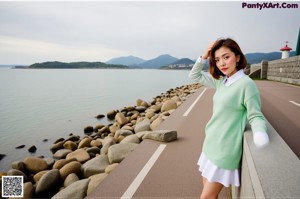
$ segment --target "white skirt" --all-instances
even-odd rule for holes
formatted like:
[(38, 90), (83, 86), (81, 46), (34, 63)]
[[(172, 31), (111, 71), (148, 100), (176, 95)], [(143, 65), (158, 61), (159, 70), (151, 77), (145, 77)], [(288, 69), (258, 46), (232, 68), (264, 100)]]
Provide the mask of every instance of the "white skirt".
[(229, 187), (231, 183), (231, 185), (238, 187), (240, 186), (239, 169), (231, 170), (224, 169), (220, 168), (215, 165), (206, 157), (204, 153), (201, 153), (201, 155), (198, 161), (199, 171), (202, 172), (202, 176), (206, 178), (209, 182), (217, 182), (222, 184), (226, 187)]

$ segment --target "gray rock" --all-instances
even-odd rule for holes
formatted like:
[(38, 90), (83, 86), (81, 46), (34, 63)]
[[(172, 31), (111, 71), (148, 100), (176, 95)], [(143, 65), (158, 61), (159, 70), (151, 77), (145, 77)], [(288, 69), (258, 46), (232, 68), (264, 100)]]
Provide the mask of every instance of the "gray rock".
[(120, 129), (118, 130), (117, 130), (114, 136), (116, 138), (121, 135), (122, 136), (127, 137), (125, 136), (132, 135), (133, 135), (133, 132), (129, 130), (124, 129)]
[(65, 140), (65, 142), (70, 141), (75, 142), (80, 140), (80, 136), (73, 135), (69, 135), (71, 136)]
[(48, 166), (48, 168), (50, 168), (54, 165), (55, 161), (53, 158), (47, 158), (43, 159), (45, 160)]
[(155, 130), (164, 120), (160, 117), (157, 118), (151, 123), (150, 128), (151, 130)]
[(78, 150), (79, 148), (90, 147), (90, 143), (92, 140), (92, 138), (88, 137), (84, 138), (83, 138), (78, 145)]
[(146, 109), (146, 107), (144, 106), (138, 106), (134, 109), (139, 112), (144, 112)]
[(105, 117), (105, 115), (104, 114), (100, 114), (96, 116), (95, 117), (95, 118), (100, 119)]
[(88, 186), (90, 179), (84, 179), (73, 183), (53, 196), (52, 199), (72, 199), (70, 198), (82, 199), (86, 197), (87, 196), (87, 192)]
[(23, 184), (23, 199), (28, 199), (32, 198), (32, 197), (34, 190), (32, 182), (27, 182)]
[(78, 148), (77, 144), (74, 142), (70, 140), (69, 140), (67, 141), (63, 144), (63, 147), (66, 149), (68, 149), (72, 151)]
[(64, 187), (67, 187), (73, 183), (77, 181), (79, 181), (79, 180), (78, 176), (74, 173), (70, 173), (72, 174), (69, 174), (66, 178), (64, 182)]
[(68, 154), (72, 152), (72, 150), (68, 149), (61, 149), (57, 150), (53, 156), (55, 158), (60, 159), (65, 158)]
[(78, 174), (80, 173), (81, 163), (80, 163), (76, 161), (71, 161), (73, 162), (68, 163), (62, 167), (59, 171), (60, 175), (62, 180), (66, 180), (65, 179), (69, 174), (73, 173)]
[(89, 147), (91, 148), (87, 148), (86, 151), (90, 154), (91, 153), (96, 154), (100, 154), (100, 149), (97, 147)]
[(109, 164), (109, 163), (107, 155), (99, 155), (83, 164), (81, 168), (81, 173), (83, 174), (84, 178), (88, 178), (90, 176), (101, 173), (104, 173), (106, 168)]
[(73, 161), (77, 161), (76, 160), (75, 158), (71, 159), (67, 159), (69, 160), (63, 159), (57, 160), (54, 164), (52, 168), (53, 169), (60, 169), (66, 164)]
[(57, 186), (59, 182), (60, 177), (59, 170), (57, 169), (53, 169), (44, 174), (37, 183), (37, 185), (35, 191), (36, 194), (41, 194), (50, 191), (55, 188), (59, 188)]
[(137, 133), (134, 135), (139, 136), (137, 137), (141, 140), (144, 135), (153, 131), (142, 131)]
[(117, 114), (117, 111), (114, 110), (107, 113), (107, 118), (111, 120), (113, 120), (114, 119), (116, 114)]
[(27, 170), (32, 173), (38, 173), (39, 171), (46, 170), (48, 166), (46, 161), (43, 159), (35, 157), (28, 157), (24, 159), (24, 163)]
[(28, 150), (28, 151), (32, 153), (36, 151), (37, 149), (35, 145), (33, 145), (29, 147)]
[(114, 163), (106, 167), (105, 172), (106, 173), (108, 174), (112, 172), (119, 164), (120, 163)]
[(126, 118), (124, 114), (119, 112), (119, 113), (116, 114), (115, 118), (116, 122), (118, 122), (121, 126), (127, 123), (128, 123), (128, 119)]
[(150, 122), (152, 121), (147, 118), (144, 119), (144, 120), (136, 124), (134, 129), (135, 133), (141, 132), (142, 131), (146, 131), (150, 130)]
[(145, 134), (142, 139), (148, 139), (164, 142), (169, 142), (177, 139), (177, 131), (169, 130), (155, 130), (157, 131), (153, 131)]
[(169, 111), (170, 110), (178, 108), (177, 107), (177, 103), (173, 100), (168, 100), (164, 102), (161, 108), (161, 112)]
[(102, 155), (106, 155), (108, 153), (108, 149), (113, 145), (116, 143), (115, 142), (113, 138), (109, 136), (108, 136), (102, 141), (103, 147), (102, 146), (101, 150), (100, 154)]
[(7, 176), (23, 176), (24, 180), (24, 182), (27, 181), (27, 177), (25, 173), (19, 170), (15, 169), (11, 169), (7, 172)]
[(84, 128), (84, 133), (86, 134), (90, 134), (94, 132), (94, 128), (92, 126), (88, 126)]
[(117, 144), (110, 147), (108, 151), (108, 157), (110, 164), (117, 163), (119, 163), (128, 156), (128, 154), (134, 150), (138, 145), (139, 144), (131, 143), (119, 143), (121, 144)]
[(75, 151), (70, 153), (66, 156), (66, 160), (67, 159), (77, 158), (75, 159), (81, 163), (85, 162), (90, 159), (90, 155), (85, 151), (87, 150), (82, 149), (78, 149)]
[(53, 145), (50, 149), (52, 153), (54, 153), (58, 150), (63, 148), (64, 141), (63, 143), (63, 141), (59, 141), (61, 142), (58, 142), (54, 144)]
[(101, 141), (97, 139), (98, 140), (92, 140), (90, 144), (92, 147), (96, 147), (100, 148), (102, 146), (102, 142)]
[(134, 143), (139, 144), (140, 142), (140, 140), (138, 136), (134, 135), (131, 135), (126, 137), (119, 143)]
[(106, 173), (100, 173), (102, 174), (97, 174), (89, 177), (90, 180), (87, 191), (87, 195), (89, 195), (103, 180), (109, 175)]
[(14, 161), (11, 165), (12, 168), (15, 169), (19, 170), (23, 172), (25, 172), (25, 166), (23, 162), (21, 161)]

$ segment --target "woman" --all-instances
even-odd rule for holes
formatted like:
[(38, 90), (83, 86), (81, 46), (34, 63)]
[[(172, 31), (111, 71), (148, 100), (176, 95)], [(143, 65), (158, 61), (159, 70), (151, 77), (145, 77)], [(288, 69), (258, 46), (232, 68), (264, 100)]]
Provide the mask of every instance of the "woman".
[[(242, 147), (243, 133), (248, 119), (254, 134), (254, 143), (259, 147), (263, 147), (269, 143), (269, 138), (266, 132), (266, 124), (265, 119), (260, 109), (260, 95), (255, 83), (248, 76), (243, 73), (247, 63), (246, 59), (239, 46), (234, 40), (229, 38), (218, 40), (209, 46), (203, 55), (199, 57), (189, 74), (190, 78), (207, 87), (216, 89), (213, 99), (213, 114), (205, 128), (206, 135), (200, 157), (198, 163), (203, 179), (203, 189), (200, 198), (204, 199), (209, 198), (217, 198), (224, 185), (229, 188), (229, 185), (240, 186), (239, 170), (242, 153)], [(202, 71), (205, 62), (209, 57), (210, 73)]]

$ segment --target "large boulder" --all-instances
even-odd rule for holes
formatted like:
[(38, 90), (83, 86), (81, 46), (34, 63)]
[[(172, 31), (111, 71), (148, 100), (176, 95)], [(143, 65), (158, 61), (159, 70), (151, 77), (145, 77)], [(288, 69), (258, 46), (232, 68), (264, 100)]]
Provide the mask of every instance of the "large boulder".
[(35, 157), (28, 157), (23, 160), (25, 161), (23, 161), (27, 170), (32, 173), (38, 173), (39, 171), (46, 170), (48, 166), (46, 161), (43, 159)]
[(150, 128), (151, 120), (147, 118), (144, 119), (144, 120), (136, 124), (134, 129), (135, 133), (141, 132), (142, 131), (146, 131), (150, 130)]
[(69, 153), (66, 157), (67, 160), (70, 159), (74, 158), (81, 163), (85, 162), (90, 159), (90, 156), (86, 150), (82, 149), (77, 149), (76, 151)]
[(108, 157), (107, 155), (99, 155), (83, 164), (81, 168), (81, 172), (85, 179), (93, 175), (101, 173), (104, 173), (106, 168), (109, 164)]
[(63, 143), (63, 141), (59, 141), (59, 142), (54, 143), (50, 149), (52, 153), (54, 153), (58, 150), (63, 148), (64, 141)]
[(90, 134), (94, 132), (94, 128), (92, 126), (88, 126), (84, 128), (84, 133), (86, 134)]
[(82, 199), (86, 197), (87, 196), (87, 192), (88, 186), (90, 179), (84, 179), (73, 183), (53, 196), (52, 199), (72, 199), (70, 198)]
[(149, 139), (158, 141), (163, 142), (169, 142), (177, 139), (177, 131), (169, 130), (155, 130), (157, 131), (153, 131), (145, 134), (142, 139)]
[(79, 177), (74, 173), (72, 173), (68, 175), (65, 180), (63, 185), (65, 186), (63, 187), (66, 187), (77, 181), (79, 181)]
[(92, 140), (92, 138), (88, 137), (84, 138), (83, 138), (78, 145), (78, 150), (79, 148), (90, 147), (90, 143)]
[(139, 144), (140, 142), (140, 140), (138, 136), (134, 135), (130, 135), (126, 137), (119, 143), (134, 143)]
[(107, 113), (107, 118), (111, 120), (113, 120), (114, 119), (116, 114), (117, 114), (117, 111), (113, 110)]
[(44, 174), (45, 174), (50, 170), (45, 170), (41, 171), (37, 173), (33, 176), (33, 180), (34, 182), (38, 182)]
[(63, 147), (66, 149), (68, 149), (72, 151), (77, 149), (78, 147), (76, 143), (72, 141), (69, 140), (67, 141), (63, 144)]
[(103, 180), (109, 175), (106, 173), (100, 173), (102, 174), (97, 174), (89, 177), (90, 180), (87, 191), (87, 195), (89, 195)]
[(56, 188), (58, 188), (58, 186), (57, 186), (59, 182), (60, 178), (59, 170), (57, 169), (53, 169), (44, 174), (37, 183), (37, 185), (35, 191), (36, 194), (40, 194), (45, 193), (51, 191)]
[(115, 118), (116, 122), (118, 122), (121, 126), (127, 123), (128, 123), (128, 119), (126, 118), (124, 114), (119, 112), (119, 113), (116, 114)]
[(59, 171), (60, 175), (62, 180), (66, 180), (65, 179), (69, 174), (74, 173), (78, 175), (80, 172), (81, 167), (81, 163), (80, 163), (76, 161), (71, 161), (73, 162), (68, 163), (62, 167)]
[(21, 198), (28, 199), (32, 198), (33, 192), (34, 192), (34, 188), (32, 182), (27, 182), (23, 184), (23, 197)]
[(23, 176), (24, 181), (27, 181), (27, 177), (25, 173), (19, 170), (15, 169), (11, 169), (7, 172), (7, 176)]
[(20, 161), (14, 161), (14, 163), (13, 161), (11, 165), (12, 169), (16, 169), (21, 171), (24, 172), (25, 172), (25, 167), (24, 162)]
[(161, 108), (161, 112), (170, 111), (168, 110), (176, 109), (177, 107), (177, 103), (175, 101), (171, 99), (172, 100), (168, 100), (164, 102)]
[(121, 129), (117, 130), (114, 136), (116, 138), (119, 136), (124, 136), (125, 137), (131, 135), (133, 135), (133, 132), (129, 130), (124, 129)]
[(52, 168), (53, 169), (60, 169), (65, 165), (70, 162), (75, 161), (77, 160), (74, 158), (71, 159), (67, 159), (69, 160), (63, 159), (57, 160), (54, 164)]
[(108, 136), (102, 141), (103, 147), (102, 146), (101, 150), (100, 154), (102, 155), (106, 155), (108, 153), (108, 149), (113, 145), (115, 144), (115, 142), (113, 138), (114, 137)]
[(119, 163), (128, 156), (128, 154), (134, 150), (138, 145), (139, 144), (131, 143), (122, 143), (111, 146), (108, 150), (108, 157), (110, 164), (117, 163)]
[(57, 150), (54, 154), (53, 157), (59, 159), (65, 158), (68, 154), (72, 152), (72, 150), (68, 149), (61, 149)]
[(114, 163), (106, 167), (105, 172), (106, 173), (108, 174), (112, 172), (119, 164), (120, 163)]
[(155, 130), (164, 120), (160, 117), (157, 118), (151, 123), (150, 128), (151, 130)]

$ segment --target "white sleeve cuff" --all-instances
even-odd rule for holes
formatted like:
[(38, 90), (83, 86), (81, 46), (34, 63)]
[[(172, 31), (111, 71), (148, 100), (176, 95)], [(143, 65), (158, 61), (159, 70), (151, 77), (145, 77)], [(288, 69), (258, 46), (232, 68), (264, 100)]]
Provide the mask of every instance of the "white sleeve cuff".
[(255, 132), (254, 135), (253, 140), (256, 146), (256, 147), (261, 148), (266, 147), (264, 146), (268, 145), (269, 141), (269, 137), (267, 133), (265, 132)]
[(196, 62), (199, 63), (205, 63), (206, 60), (204, 58), (203, 60), (201, 56), (199, 56)]

